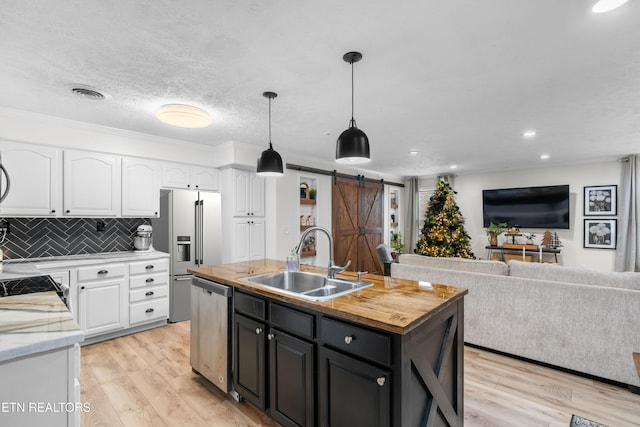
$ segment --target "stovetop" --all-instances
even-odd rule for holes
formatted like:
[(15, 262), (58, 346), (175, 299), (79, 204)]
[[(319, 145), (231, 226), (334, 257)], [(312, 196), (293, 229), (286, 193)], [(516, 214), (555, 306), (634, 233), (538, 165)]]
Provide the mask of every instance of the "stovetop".
[(40, 275), (38, 276), (34, 276), (0, 280), (0, 297), (4, 297), (18, 295), (50, 291), (55, 291), (62, 296), (63, 292), (59, 284), (54, 281), (49, 275)]

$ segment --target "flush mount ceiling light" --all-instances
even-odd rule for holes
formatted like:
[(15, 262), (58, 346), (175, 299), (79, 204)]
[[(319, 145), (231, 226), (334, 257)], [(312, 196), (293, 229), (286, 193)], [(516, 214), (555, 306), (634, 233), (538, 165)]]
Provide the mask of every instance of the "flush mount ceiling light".
[(597, 13), (604, 13), (616, 9), (624, 4), (629, 0), (599, 0), (592, 8), (592, 12)]
[(278, 96), (273, 92), (264, 92), (263, 96), (269, 99), (269, 148), (261, 153), (257, 161), (257, 174), (264, 176), (278, 176), (283, 175), (283, 164), (281, 156), (272, 148), (271, 135), (271, 100)]
[(167, 124), (178, 127), (187, 128), (202, 128), (210, 126), (212, 124), (212, 120), (208, 112), (200, 108), (194, 106), (183, 104), (166, 104), (159, 108), (156, 113), (156, 117), (161, 121)]
[(354, 116), (354, 91), (353, 64), (362, 59), (362, 54), (358, 52), (348, 52), (343, 56), (343, 60), (351, 64), (352, 72), (352, 116), (350, 122), (349, 128), (342, 133), (337, 140), (336, 151), (336, 161), (340, 163), (349, 163), (354, 164), (368, 162), (370, 158), (369, 140), (365, 133), (357, 128)]
[(537, 134), (538, 133), (534, 130), (528, 130), (523, 132), (522, 132), (521, 136), (525, 138), (532, 138), (536, 136)]

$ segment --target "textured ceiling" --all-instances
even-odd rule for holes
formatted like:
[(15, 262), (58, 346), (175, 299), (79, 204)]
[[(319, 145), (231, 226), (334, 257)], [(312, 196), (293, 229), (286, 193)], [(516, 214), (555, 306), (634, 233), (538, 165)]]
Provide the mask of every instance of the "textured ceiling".
[[(640, 151), (640, 2), (629, 2), (611, 13), (596, 15), (589, 11), (595, 0), (489, 0), (325, 1), (118, 0), (2, 0), (0, 11), (0, 106), (214, 146), (230, 140), (266, 147), (268, 142), (268, 102), (261, 94), (268, 89), (279, 94), (272, 104), (272, 141), (287, 162), (287, 155), (301, 154), (329, 162), (334, 158), (336, 137), (349, 126), (351, 67), (341, 59), (344, 53), (358, 49), (365, 57), (355, 65), (355, 119), (371, 140), (372, 160), (365, 169), (382, 173), (426, 176), (449, 171), (449, 166), (456, 163), (458, 174), (513, 168), (604, 161)], [(208, 110), (215, 123), (207, 129), (177, 129), (156, 121), (154, 113), (161, 104), (187, 101)], [(70, 93), (72, 84), (88, 85), (108, 94), (107, 100), (94, 101)], [(535, 138), (525, 141), (519, 134), (530, 127), (539, 131)], [(544, 162), (538, 158), (543, 152), (552, 157)], [(421, 155), (409, 156), (408, 150), (421, 150)]]

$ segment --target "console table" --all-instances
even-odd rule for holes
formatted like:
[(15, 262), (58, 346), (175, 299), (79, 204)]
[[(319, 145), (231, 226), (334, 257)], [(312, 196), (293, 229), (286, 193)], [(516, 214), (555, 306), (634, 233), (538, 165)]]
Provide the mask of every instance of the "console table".
[[(495, 251), (499, 251), (502, 259), (504, 259), (504, 253), (522, 253), (522, 249), (514, 248), (506, 248), (502, 246), (489, 246), (484, 247), (488, 250), (488, 259), (492, 259), (493, 253)], [(542, 254), (554, 254), (555, 262), (559, 262), (557, 256), (561, 251), (560, 249), (554, 249), (542, 247)], [(539, 257), (539, 249), (533, 250), (525, 249), (525, 254), (537, 254)]]

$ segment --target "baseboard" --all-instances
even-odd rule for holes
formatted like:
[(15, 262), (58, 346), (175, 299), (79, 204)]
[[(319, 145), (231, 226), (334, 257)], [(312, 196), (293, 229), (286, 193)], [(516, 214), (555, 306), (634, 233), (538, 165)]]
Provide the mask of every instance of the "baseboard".
[(523, 361), (563, 372), (601, 382), (624, 388), (628, 388), (633, 394), (640, 394), (640, 387), (625, 383), (601, 377), (570, 369), (539, 361), (489, 348), (474, 344), (465, 342), (464, 345), (469, 347), (476, 348), (493, 353)]
[(157, 321), (142, 325), (134, 327), (95, 336), (86, 339), (79, 345), (83, 346), (92, 344), (112, 339), (158, 327), (167, 325), (167, 319), (165, 318)]

